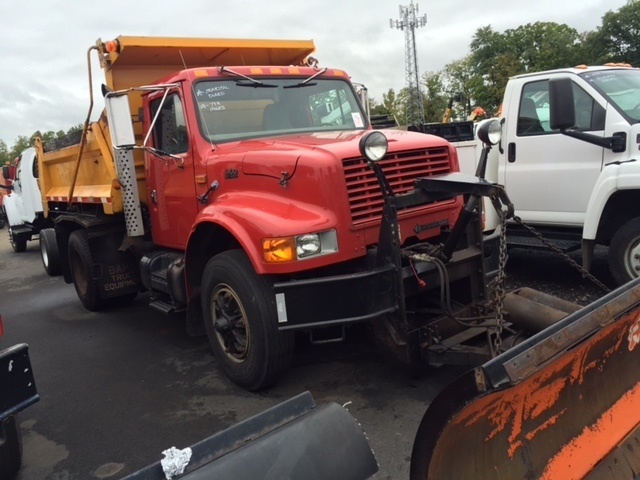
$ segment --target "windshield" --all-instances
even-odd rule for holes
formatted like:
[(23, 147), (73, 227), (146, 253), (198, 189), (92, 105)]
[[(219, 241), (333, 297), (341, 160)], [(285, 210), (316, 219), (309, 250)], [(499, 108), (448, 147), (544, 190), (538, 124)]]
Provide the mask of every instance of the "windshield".
[(349, 82), (337, 79), (327, 79), (315, 78), (306, 84), (301, 83), (307, 78), (295, 78), (255, 77), (264, 83), (259, 85), (239, 79), (205, 80), (195, 83), (194, 90), (199, 113), (200, 131), (205, 138), (216, 143), (241, 139), (292, 133), (342, 130), (365, 129), (367, 122), (359, 102)]
[(615, 69), (613, 70), (605, 70), (585, 73), (581, 76), (602, 93), (620, 112), (624, 114), (632, 120), (640, 121), (640, 71), (633, 69)]

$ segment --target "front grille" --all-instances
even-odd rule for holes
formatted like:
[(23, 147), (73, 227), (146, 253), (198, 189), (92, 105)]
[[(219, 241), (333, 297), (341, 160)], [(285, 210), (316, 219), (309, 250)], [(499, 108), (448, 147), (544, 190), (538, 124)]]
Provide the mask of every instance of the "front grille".
[[(414, 180), (419, 177), (431, 176), (451, 172), (447, 147), (425, 149), (387, 154), (379, 163), (393, 190), (397, 194), (406, 192), (414, 188)], [(380, 187), (373, 172), (363, 157), (344, 159), (343, 168), (346, 182), (353, 225), (358, 225), (380, 219), (383, 203)]]

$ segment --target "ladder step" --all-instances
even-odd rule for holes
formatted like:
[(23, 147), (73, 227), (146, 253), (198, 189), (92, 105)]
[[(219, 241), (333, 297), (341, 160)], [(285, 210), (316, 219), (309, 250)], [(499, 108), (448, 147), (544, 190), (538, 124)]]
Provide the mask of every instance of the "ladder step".
[(149, 306), (165, 314), (176, 313), (178, 310), (176, 306), (161, 300), (156, 299), (149, 302)]

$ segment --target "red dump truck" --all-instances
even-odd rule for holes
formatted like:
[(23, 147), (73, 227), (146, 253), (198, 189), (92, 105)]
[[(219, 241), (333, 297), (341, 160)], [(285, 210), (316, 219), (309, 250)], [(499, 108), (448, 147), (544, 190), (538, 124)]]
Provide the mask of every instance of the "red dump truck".
[[(150, 305), (164, 312), (185, 312), (189, 333), (207, 333), (219, 364), (234, 382), (252, 391), (273, 384), (292, 363), (295, 332), (306, 332), (313, 342), (338, 341), (352, 323), (369, 322), (399, 358), (407, 362), (476, 363), (494, 356), (493, 324), (480, 319), (487, 298), (480, 219), (470, 220), (476, 204), (463, 207), (463, 194), (501, 196), (494, 186), (463, 181), (442, 182), (429, 194), (429, 179), (458, 172), (457, 150), (442, 138), (397, 130), (373, 131), (362, 103), (344, 70), (318, 67), (312, 41), (121, 37), (109, 42), (98, 41), (89, 50), (89, 59), (95, 51), (105, 74), (105, 111), (97, 122), (87, 121), (79, 137), (45, 144), (37, 142), (40, 184), (45, 212), (55, 218), (55, 230), (66, 282), (73, 283), (84, 306), (91, 310), (129, 302), (141, 291), (151, 291)], [(470, 318), (464, 322), (449, 318), (452, 310)]]

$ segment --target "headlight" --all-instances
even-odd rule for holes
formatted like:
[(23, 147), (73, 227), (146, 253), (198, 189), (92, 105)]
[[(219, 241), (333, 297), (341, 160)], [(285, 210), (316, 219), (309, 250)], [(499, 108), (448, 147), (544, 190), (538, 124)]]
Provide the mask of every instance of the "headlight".
[(485, 144), (495, 145), (500, 142), (501, 138), (502, 131), (501, 126), (499, 121), (494, 119), (490, 119), (492, 120), (487, 120), (480, 123), (477, 129), (477, 135), (480, 140)]
[(268, 238), (262, 240), (263, 257), (266, 262), (271, 263), (281, 263), (310, 258), (315, 256), (338, 252), (337, 235), (336, 231), (332, 229), (327, 231), (300, 235), (299, 236)]
[(307, 257), (318, 254), (321, 250), (321, 245), (320, 238), (318, 234), (309, 234), (296, 237), (296, 253), (298, 258), (302, 258)]
[(361, 153), (368, 161), (375, 162), (379, 161), (386, 155), (388, 148), (388, 141), (385, 135), (379, 131), (372, 131), (365, 134), (361, 139), (359, 143), (359, 148)]

